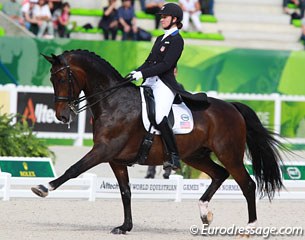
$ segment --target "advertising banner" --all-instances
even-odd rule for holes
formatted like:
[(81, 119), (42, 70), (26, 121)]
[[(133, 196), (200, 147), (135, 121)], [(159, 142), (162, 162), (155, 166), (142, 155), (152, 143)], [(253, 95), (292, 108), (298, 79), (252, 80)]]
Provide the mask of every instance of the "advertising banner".
[(9, 113), (10, 113), (10, 93), (8, 91), (4, 90), (0, 90), (0, 100), (1, 98), (0, 105), (0, 114)]
[[(282, 175), (284, 180), (305, 180), (305, 165), (300, 163), (296, 164), (287, 163), (287, 164), (279, 166), (281, 167)], [(250, 164), (245, 164), (246, 169), (248, 170), (249, 174), (253, 175), (252, 165)]]
[(289, 138), (305, 138), (305, 102), (288, 101), (284, 101), (282, 102), (281, 115), (281, 135), (282, 135)]
[[(305, 88), (303, 83), (303, 79), (305, 74), (305, 51), (300, 51), (296, 52), (290, 51), (250, 49), (242, 49), (216, 46), (212, 47), (210, 46), (186, 45), (178, 64), (178, 79), (188, 91), (215, 91), (223, 93), (249, 93), (264, 94), (277, 93), (295, 95), (305, 95)], [(151, 50), (152, 44), (151, 42), (107, 41), (89, 41), (70, 39), (42, 40), (33, 38), (11, 37), (8, 36), (0, 38), (0, 43), (1, 61), (19, 83), (21, 85), (51, 86), (50, 79), (50, 63), (45, 60), (40, 54), (41, 53), (48, 55), (54, 54), (58, 55), (67, 50), (80, 49), (84, 49), (93, 52), (107, 61), (123, 76), (140, 66), (145, 60)], [(11, 82), (4, 72), (0, 70), (0, 83), (3, 84)]]
[(23, 92), (18, 92), (17, 107), (17, 112), (22, 115), (23, 122), (25, 119), (29, 125), (29, 126), (33, 126), (33, 130), (39, 132), (63, 132), (76, 133), (78, 126), (78, 118), (75, 118), (71, 125), (69, 129), (67, 124), (63, 124), (56, 119), (54, 107), (54, 93), (45, 93)]
[(11, 173), (13, 177), (54, 177), (56, 176), (52, 162), (50, 158), (33, 158), (11, 157), (0, 157), (0, 169), (2, 172), (6, 172)]

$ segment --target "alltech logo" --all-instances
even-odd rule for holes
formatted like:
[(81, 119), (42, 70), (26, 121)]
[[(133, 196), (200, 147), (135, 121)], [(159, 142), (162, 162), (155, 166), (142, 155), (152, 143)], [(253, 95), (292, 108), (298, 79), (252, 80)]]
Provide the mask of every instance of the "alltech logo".
[(55, 111), (44, 104), (38, 103), (34, 106), (32, 98), (29, 98), (27, 102), (27, 104), (24, 111), (22, 115), (23, 115), (24, 119), (32, 121), (33, 124), (38, 123), (61, 123), (56, 119), (55, 115)]
[(18, 102), (17, 109), (18, 113), (23, 116), (23, 121), (27, 121), (30, 126), (33, 126), (34, 131), (49, 132), (77, 132), (77, 119), (71, 124), (71, 128), (69, 130), (66, 124), (63, 124), (56, 119), (54, 107), (54, 98), (53, 94), (49, 93), (38, 93), (18, 92)]

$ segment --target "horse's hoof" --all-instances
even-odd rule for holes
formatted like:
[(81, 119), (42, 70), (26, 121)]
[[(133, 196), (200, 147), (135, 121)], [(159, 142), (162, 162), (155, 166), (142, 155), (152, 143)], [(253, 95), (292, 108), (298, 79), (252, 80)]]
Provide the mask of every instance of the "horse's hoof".
[(45, 186), (41, 185), (37, 185), (39, 186), (33, 187), (31, 188), (32, 192), (36, 194), (37, 196), (41, 197), (45, 198), (44, 197), (48, 196), (48, 190)]
[(209, 212), (205, 215), (201, 216), (201, 219), (203, 224), (207, 224), (210, 225), (213, 219), (213, 213), (211, 211), (207, 211)]
[(121, 227), (118, 227), (114, 228), (111, 232), (111, 234), (126, 234), (126, 231), (121, 229)]

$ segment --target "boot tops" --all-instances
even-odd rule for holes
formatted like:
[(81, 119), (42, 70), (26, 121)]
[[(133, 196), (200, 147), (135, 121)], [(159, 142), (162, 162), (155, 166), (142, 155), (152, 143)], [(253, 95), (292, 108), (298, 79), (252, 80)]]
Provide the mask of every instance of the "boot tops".
[(181, 168), (180, 162), (180, 158), (178, 152), (175, 136), (174, 136), (172, 128), (170, 125), (167, 117), (164, 117), (163, 119), (158, 126), (158, 130), (160, 130), (162, 139), (165, 147), (168, 158), (167, 159), (163, 164), (163, 168), (164, 170), (168, 169), (177, 170)]

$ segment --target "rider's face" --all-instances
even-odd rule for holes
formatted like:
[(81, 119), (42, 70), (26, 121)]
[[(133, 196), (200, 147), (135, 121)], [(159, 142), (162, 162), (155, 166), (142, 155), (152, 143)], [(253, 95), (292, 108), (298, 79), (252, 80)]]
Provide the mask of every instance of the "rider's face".
[(163, 29), (165, 29), (170, 25), (172, 18), (172, 16), (168, 15), (161, 15), (161, 19), (160, 21)]

